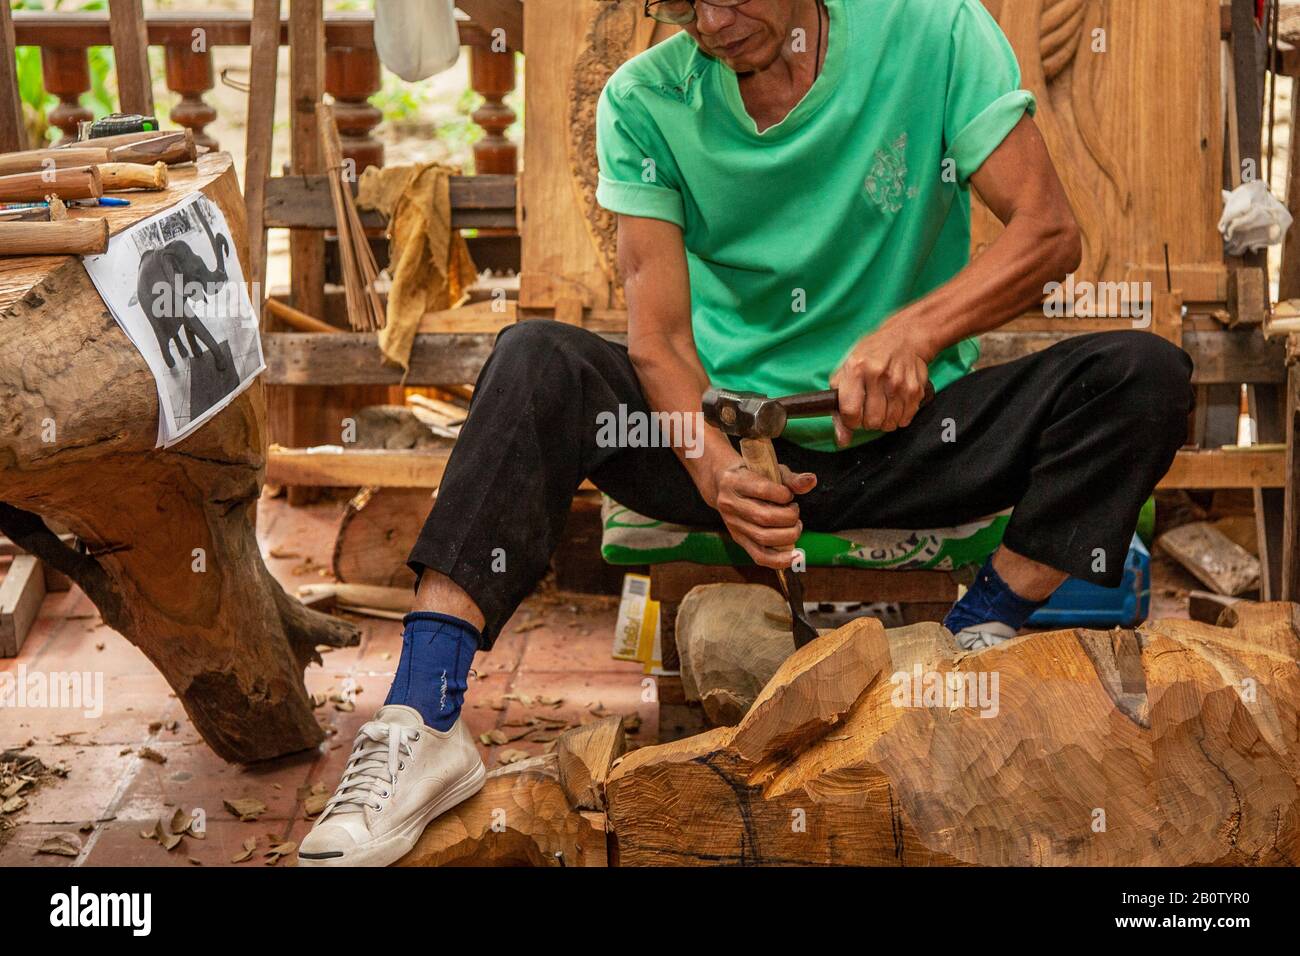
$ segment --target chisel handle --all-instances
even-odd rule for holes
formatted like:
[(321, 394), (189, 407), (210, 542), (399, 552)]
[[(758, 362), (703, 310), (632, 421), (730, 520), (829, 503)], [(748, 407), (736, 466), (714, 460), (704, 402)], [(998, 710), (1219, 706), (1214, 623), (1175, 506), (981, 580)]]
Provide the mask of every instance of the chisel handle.
[[(741, 439), (740, 449), (747, 468), (778, 484), (782, 484), (774, 445), (770, 439)], [(784, 572), (778, 570), (777, 574), (787, 595), (789, 594), (789, 586)]]
[(151, 165), (132, 163), (105, 163), (98, 166), (103, 183), (103, 187), (106, 192), (117, 191), (137, 188), (152, 191), (158, 191), (166, 188), (168, 184), (167, 164), (161, 161)]

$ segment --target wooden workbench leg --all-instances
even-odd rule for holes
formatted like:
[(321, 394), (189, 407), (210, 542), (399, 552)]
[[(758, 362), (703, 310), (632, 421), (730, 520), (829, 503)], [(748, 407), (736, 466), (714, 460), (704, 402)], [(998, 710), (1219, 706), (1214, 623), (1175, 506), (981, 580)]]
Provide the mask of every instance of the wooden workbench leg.
[(1287, 341), (1287, 365), (1286, 406), (1284, 426), (1286, 449), (1284, 500), (1284, 523), (1282, 545), (1282, 566), (1281, 599), (1285, 601), (1300, 601), (1300, 408), (1300, 335), (1290, 335)]

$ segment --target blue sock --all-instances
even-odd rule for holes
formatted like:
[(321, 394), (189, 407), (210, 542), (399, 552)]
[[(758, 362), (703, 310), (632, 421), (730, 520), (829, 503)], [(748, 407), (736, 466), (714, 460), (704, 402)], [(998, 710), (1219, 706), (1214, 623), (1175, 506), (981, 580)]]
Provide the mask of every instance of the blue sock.
[(995, 571), (990, 557), (979, 571), (974, 582), (959, 601), (955, 603), (942, 623), (951, 633), (956, 634), (966, 628), (994, 621), (1001, 622), (1017, 630), (1022, 627), (1034, 611), (1048, 602), (1028, 600), (1015, 593)]
[(440, 731), (450, 730), (460, 714), (472, 662), (479, 645), (480, 632), (469, 623), (453, 616), (427, 611), (415, 611), (404, 617), (403, 645), (398, 667), (385, 704), (402, 704), (418, 710), (425, 724)]

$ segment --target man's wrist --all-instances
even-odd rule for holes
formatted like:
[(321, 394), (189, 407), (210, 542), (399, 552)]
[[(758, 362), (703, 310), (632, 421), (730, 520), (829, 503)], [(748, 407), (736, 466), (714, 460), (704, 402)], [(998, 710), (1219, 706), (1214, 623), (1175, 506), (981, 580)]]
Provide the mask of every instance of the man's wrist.
[(941, 342), (931, 327), (933, 323), (919, 316), (908, 316), (905, 310), (888, 319), (884, 326), (896, 332), (908, 343), (913, 352), (925, 361), (928, 366), (947, 345)]

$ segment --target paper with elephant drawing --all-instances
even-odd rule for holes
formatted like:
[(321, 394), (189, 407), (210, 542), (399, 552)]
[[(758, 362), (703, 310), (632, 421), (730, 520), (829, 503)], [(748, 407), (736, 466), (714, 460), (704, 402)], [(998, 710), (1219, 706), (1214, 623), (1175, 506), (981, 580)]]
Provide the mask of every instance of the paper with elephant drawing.
[(83, 257), (85, 268), (114, 317), (145, 360), (156, 381), (160, 407), (157, 447), (169, 446), (185, 438), (229, 404), (265, 368), (257, 320), (227, 222), (219, 207), (201, 193), (195, 193), (163, 212), (138, 223), (110, 239), (107, 253)]

